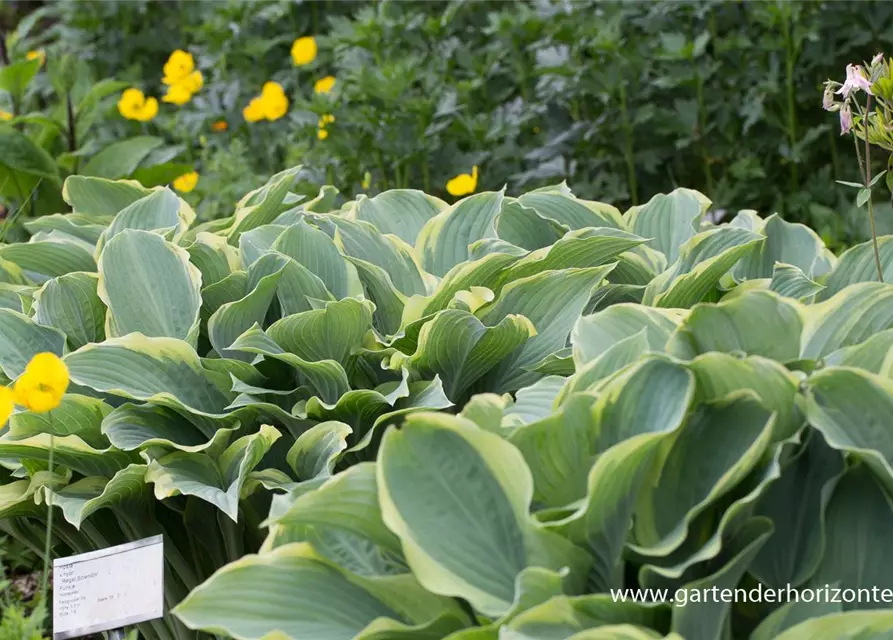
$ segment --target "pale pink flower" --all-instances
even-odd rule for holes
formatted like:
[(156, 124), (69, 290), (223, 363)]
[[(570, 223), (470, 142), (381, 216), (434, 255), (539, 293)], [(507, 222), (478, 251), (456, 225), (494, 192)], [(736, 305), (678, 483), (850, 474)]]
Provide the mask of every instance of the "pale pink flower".
[(853, 91), (863, 90), (870, 95), (873, 95), (871, 89), (871, 84), (864, 74), (861, 66), (849, 64), (846, 69), (847, 73), (846, 81), (836, 93), (843, 95), (844, 99), (848, 98), (849, 94)]
[(834, 101), (834, 89), (830, 81), (826, 84), (823, 96), (823, 101), (822, 105), (824, 110), (829, 111), (834, 111), (839, 109), (839, 105)]
[(883, 61), (884, 56), (883, 52), (880, 52), (874, 56), (871, 62), (871, 66), (873, 67)]
[(851, 110), (849, 104), (845, 103), (840, 110), (840, 114), (841, 136), (851, 131), (853, 123)]

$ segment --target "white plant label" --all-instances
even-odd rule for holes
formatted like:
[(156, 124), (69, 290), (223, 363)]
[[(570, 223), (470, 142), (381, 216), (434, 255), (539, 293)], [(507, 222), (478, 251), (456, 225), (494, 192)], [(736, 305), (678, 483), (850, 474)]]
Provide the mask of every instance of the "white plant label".
[(162, 617), (164, 612), (163, 593), (163, 572), (164, 568), (162, 535), (84, 554), (53, 560), (53, 640), (64, 640), (118, 628)]

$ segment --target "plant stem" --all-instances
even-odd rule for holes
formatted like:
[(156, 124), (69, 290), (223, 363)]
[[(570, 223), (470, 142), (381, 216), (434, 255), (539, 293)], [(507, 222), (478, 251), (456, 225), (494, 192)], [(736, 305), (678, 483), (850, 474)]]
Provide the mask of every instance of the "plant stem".
[[(879, 252), (871, 192), (871, 185), (870, 145), (868, 139), (868, 118), (871, 106), (871, 96), (869, 93), (867, 100), (864, 119), (863, 120), (863, 129), (865, 136), (865, 163), (864, 170), (865, 188), (869, 190), (868, 198), (867, 202), (872, 240), (877, 271), (879, 281), (883, 283), (883, 270), (881, 264)], [(854, 137), (857, 142), (858, 149), (858, 138)]]
[(637, 205), (637, 189), (634, 160), (633, 155), (633, 145), (631, 125), (627, 105), (627, 97), (625, 85), (621, 83), (620, 89), (621, 111), (623, 125), (625, 137), (625, 145), (624, 154), (627, 167), (628, 179), (628, 184), (630, 191), (631, 201), (633, 206)]
[[(68, 132), (68, 146), (69, 150), (73, 155), (77, 148), (76, 120), (70, 90), (66, 94), (66, 103)], [(75, 154), (72, 174), (77, 174), (79, 157)]]
[(54, 513), (52, 500), (48, 492), (52, 490), (53, 478), (54, 454), (54, 439), (52, 423), (52, 412), (48, 411), (47, 417), (50, 433), (50, 442), (48, 460), (48, 466), (49, 482), (46, 495), (47, 511), (47, 516), (46, 535), (43, 560), (44, 564), (41, 583), (41, 592), (40, 602), (46, 605), (50, 564), (51, 560), (51, 549), (53, 517)]
[(699, 70), (696, 74), (696, 86), (698, 106), (698, 136), (701, 148), (703, 161), (707, 193), (707, 197), (712, 199), (713, 195), (713, 180), (709, 154), (707, 147), (705, 134), (706, 130), (706, 118), (703, 91), (703, 79)]
[(798, 168), (794, 153), (797, 136), (796, 131), (796, 108), (793, 77), (794, 71), (795, 54), (792, 49), (790, 26), (791, 17), (786, 15), (783, 22), (786, 62), (786, 82), (787, 104), (787, 129), (791, 158), (791, 170), (790, 177), (792, 193), (798, 189)]

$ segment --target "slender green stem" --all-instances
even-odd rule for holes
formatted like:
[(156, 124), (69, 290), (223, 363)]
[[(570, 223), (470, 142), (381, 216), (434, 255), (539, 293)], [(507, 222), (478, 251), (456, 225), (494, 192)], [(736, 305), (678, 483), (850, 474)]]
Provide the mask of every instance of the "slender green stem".
[(625, 137), (625, 144), (624, 155), (627, 167), (628, 179), (628, 183), (632, 205), (637, 205), (637, 188), (633, 150), (632, 129), (628, 111), (626, 88), (624, 84), (621, 84), (620, 89), (621, 114)]
[[(864, 119), (863, 120), (863, 129), (865, 133), (865, 159), (864, 172), (865, 188), (869, 190), (867, 203), (873, 247), (879, 281), (883, 283), (883, 271), (880, 258), (872, 199), (870, 191), (871, 185), (870, 145), (868, 139), (868, 116), (870, 112), (871, 104), (871, 96), (869, 93), (867, 100)], [(858, 138), (854, 136), (857, 141), (857, 149), (858, 147)]]
[(713, 179), (709, 152), (707, 146), (705, 133), (707, 128), (704, 98), (704, 82), (699, 70), (696, 74), (696, 86), (698, 106), (698, 136), (700, 144), (704, 169), (707, 193), (706, 194), (708, 198), (713, 198)]
[(40, 602), (46, 604), (49, 574), (51, 562), (52, 533), (53, 527), (53, 518), (54, 512), (52, 499), (49, 493), (52, 489), (53, 483), (54, 451), (54, 439), (52, 421), (52, 410), (47, 413), (50, 436), (48, 460), (48, 471), (49, 479), (46, 497), (47, 509), (47, 516), (46, 535), (43, 561), (44, 563), (41, 584), (41, 592)]
[(794, 83), (794, 66), (796, 54), (793, 48), (790, 29), (791, 16), (786, 16), (783, 22), (786, 62), (787, 121), (787, 129), (788, 139), (791, 156), (791, 170), (790, 177), (792, 193), (798, 189), (798, 166), (793, 154), (797, 138), (797, 128)]

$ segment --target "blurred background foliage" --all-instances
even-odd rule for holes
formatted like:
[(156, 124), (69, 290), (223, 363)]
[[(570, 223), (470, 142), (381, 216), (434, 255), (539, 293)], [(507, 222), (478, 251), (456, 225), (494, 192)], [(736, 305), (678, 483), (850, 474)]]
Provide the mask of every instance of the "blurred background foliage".
[[(5, 63), (39, 48), (47, 53), (46, 76), (67, 53), (76, 55), (77, 81), (83, 93), (101, 79), (115, 78), (161, 99), (164, 60), (178, 47), (193, 53), (205, 85), (186, 106), (163, 104), (157, 117), (147, 124), (123, 119), (114, 107), (118, 94), (104, 97), (77, 149), (67, 148), (65, 135), (38, 137), (50, 155), (74, 154), (85, 161), (110, 144), (140, 135), (165, 140), (139, 168), (171, 165), (170, 172), (194, 167), (202, 177), (188, 198), (204, 220), (231, 214), (234, 201), (283, 166), (303, 163), (305, 189), (315, 194), (320, 184), (333, 183), (346, 198), (396, 187), (419, 188), (444, 198), (447, 180), (480, 165), (479, 191), (504, 187), (514, 192), (565, 180), (579, 197), (612, 203), (623, 209), (680, 185), (698, 189), (713, 199), (715, 220), (744, 207), (810, 224), (836, 249), (867, 236), (867, 225), (853, 204), (854, 194), (834, 181), (859, 179), (851, 141), (840, 137), (836, 117), (821, 110), (822, 81), (843, 78), (845, 65), (893, 49), (893, 3), (865, 1), (742, 2), (714, 1), (615, 2), (576, 0), (412, 2), (82, 1), (72, 2), (6, 2), (0, 9)], [(274, 122), (246, 123), (241, 111), (268, 79), (281, 83), (290, 101), (288, 115)], [(320, 53), (310, 65), (294, 67), (289, 51), (295, 37), (315, 35)], [(47, 110), (54, 102), (52, 82), (35, 82), (27, 95), (31, 110)], [(880, 233), (893, 233), (893, 210), (888, 202), (877, 202)], [(314, 82), (330, 74), (338, 80), (332, 93), (314, 94)], [(336, 116), (325, 140), (317, 139), (317, 120), (328, 112)], [(37, 120), (20, 125), (33, 138), (42, 125)], [(211, 130), (220, 119), (227, 121), (227, 131)], [(168, 179), (166, 171), (156, 170), (154, 180)], [(75, 169), (70, 162), (59, 170), (63, 175)]]

